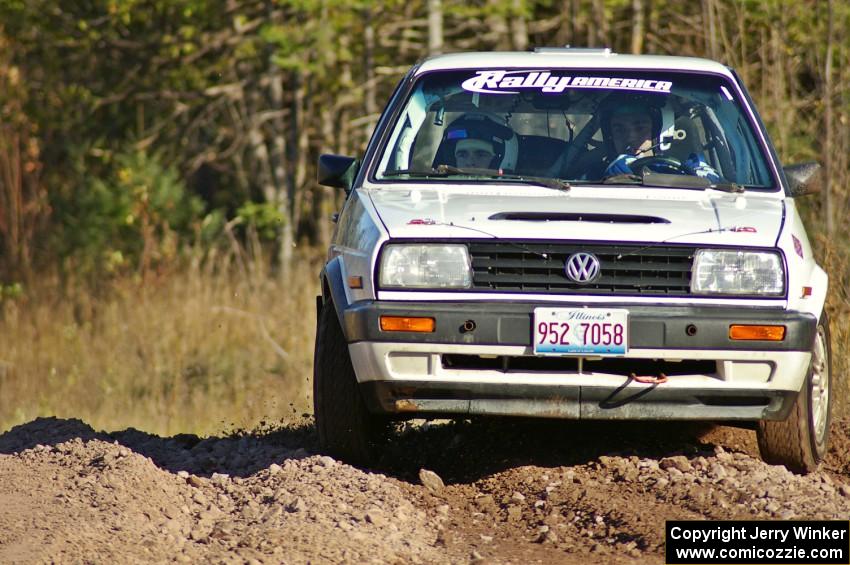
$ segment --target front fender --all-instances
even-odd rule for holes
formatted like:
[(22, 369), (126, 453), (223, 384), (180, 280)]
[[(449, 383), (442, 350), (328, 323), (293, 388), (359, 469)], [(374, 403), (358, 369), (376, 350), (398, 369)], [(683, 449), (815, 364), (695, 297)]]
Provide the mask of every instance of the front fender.
[(344, 268), (340, 257), (335, 257), (325, 264), (320, 275), (323, 294), (321, 298), (323, 304), (331, 300), (335, 309), (339, 322), (344, 334), (347, 334), (343, 314), (350, 304), (346, 291), (344, 272)]

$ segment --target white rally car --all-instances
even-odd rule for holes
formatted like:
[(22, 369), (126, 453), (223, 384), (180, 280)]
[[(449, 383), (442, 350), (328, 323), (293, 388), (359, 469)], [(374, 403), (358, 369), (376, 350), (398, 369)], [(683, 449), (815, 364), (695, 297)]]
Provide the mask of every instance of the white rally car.
[(526, 53), (468, 53), (433, 57), (412, 68), (393, 93), (362, 159), (323, 154), (319, 160), (319, 183), (344, 188), (347, 195), (321, 277), (314, 373), (314, 410), (320, 441), (326, 451), (355, 463), (370, 462), (391, 419), (507, 415), (575, 419), (751, 421), (764, 459), (802, 473), (814, 470), (826, 452), (830, 421), (830, 337), (825, 305), (827, 274), (816, 264), (794, 198), (811, 191), (815, 163), (782, 167), (749, 95), (734, 71), (717, 62), (692, 58), (618, 55), (605, 50), (540, 49)]

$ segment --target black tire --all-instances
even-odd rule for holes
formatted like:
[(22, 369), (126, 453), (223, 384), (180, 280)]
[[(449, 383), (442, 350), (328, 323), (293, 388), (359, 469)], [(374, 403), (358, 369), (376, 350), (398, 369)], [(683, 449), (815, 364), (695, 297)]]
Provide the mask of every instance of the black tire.
[(359, 389), (346, 342), (333, 304), (328, 300), (323, 306), (319, 314), (314, 356), (313, 392), (315, 421), (322, 450), (334, 457), (354, 465), (367, 466), (374, 462), (379, 447), (386, 435), (387, 419), (371, 414), (366, 407)]
[(814, 472), (827, 452), (831, 417), (831, 353), (829, 319), (825, 310), (818, 324), (816, 337), (812, 349), (812, 360), (802, 389), (798, 395), (789, 417), (784, 421), (760, 421), (757, 430), (758, 444), (763, 460), (770, 464), (782, 464), (795, 473), (804, 474)]

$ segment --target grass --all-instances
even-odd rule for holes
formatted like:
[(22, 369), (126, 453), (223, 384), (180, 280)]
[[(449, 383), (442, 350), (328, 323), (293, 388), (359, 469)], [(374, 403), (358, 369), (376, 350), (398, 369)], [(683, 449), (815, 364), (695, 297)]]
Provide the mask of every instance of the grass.
[[(268, 273), (262, 261), (247, 261), (240, 252), (208, 257), (176, 270), (141, 280), (132, 277), (114, 280), (93, 291), (81, 285), (64, 286), (57, 280), (45, 280), (26, 290), (22, 297), (0, 303), (0, 432), (39, 416), (78, 417), (98, 429), (112, 430), (133, 427), (161, 435), (180, 433), (212, 434), (224, 430), (248, 429), (311, 411), (311, 373), (318, 271), (322, 260), (314, 255), (300, 256), (287, 276)], [(833, 396), (836, 417), (848, 415), (850, 360), (845, 353), (850, 350), (850, 245), (835, 245), (848, 239), (813, 237), (819, 260), (830, 273), (828, 308), (832, 318), (833, 358)]]
[(0, 317), (0, 431), (42, 415), (80, 418), (98, 429), (122, 429), (131, 426), (158, 434), (191, 433), (206, 434), (226, 429), (251, 428), (263, 421), (282, 419), (309, 411), (312, 355), (319, 262), (311, 257), (300, 257), (288, 276), (271, 275), (258, 262), (247, 263), (212, 257), (167, 274), (141, 281), (128, 278), (107, 283), (96, 292), (82, 288), (62, 288), (58, 281), (43, 281), (19, 299), (3, 302)]

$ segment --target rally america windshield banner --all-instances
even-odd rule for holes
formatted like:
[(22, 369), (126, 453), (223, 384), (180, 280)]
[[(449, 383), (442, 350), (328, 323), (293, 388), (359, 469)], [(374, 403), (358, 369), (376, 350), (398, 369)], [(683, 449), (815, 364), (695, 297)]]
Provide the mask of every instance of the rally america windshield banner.
[(560, 93), (569, 88), (609, 89), (658, 93), (669, 93), (672, 87), (672, 82), (667, 81), (614, 77), (590, 76), (557, 76), (548, 71), (530, 70), (485, 70), (476, 72), (476, 76), (466, 80), (461, 85), (464, 90), (480, 93), (509, 94), (518, 94), (517, 89), (537, 89), (547, 93)]

